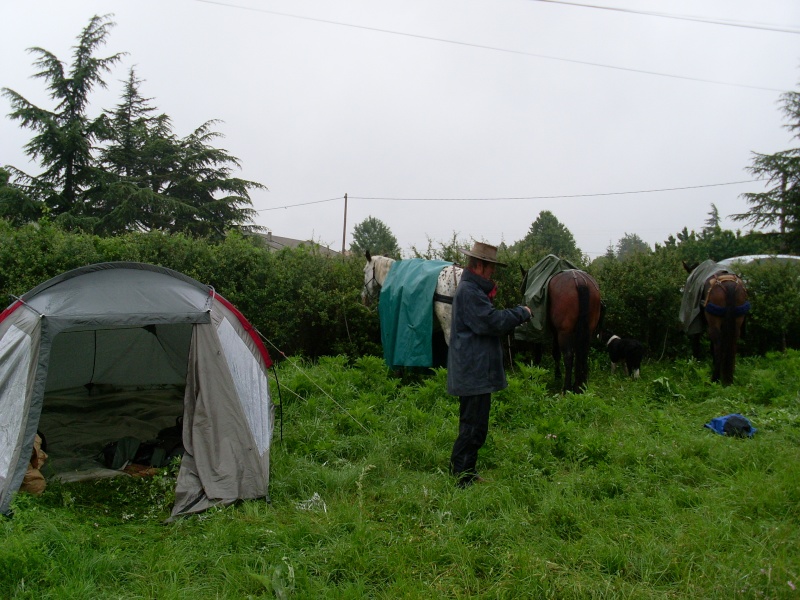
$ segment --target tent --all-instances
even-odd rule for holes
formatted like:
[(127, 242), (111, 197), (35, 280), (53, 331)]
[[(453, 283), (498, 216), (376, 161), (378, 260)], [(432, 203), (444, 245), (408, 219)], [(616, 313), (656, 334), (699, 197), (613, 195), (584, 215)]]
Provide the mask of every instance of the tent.
[(239, 311), (210, 287), (173, 270), (143, 263), (111, 262), (91, 265), (63, 273), (27, 292), (0, 314), (0, 512), (8, 515), (13, 494), (19, 489), (29, 463), (37, 429), (47, 438), (49, 459), (73, 467), (94, 460), (103, 445), (125, 435), (147, 440), (182, 416), (182, 440), (185, 450), (177, 477), (172, 518), (243, 499), (268, 498), (269, 454), (275, 416), (266, 372), (272, 361), (258, 334)]

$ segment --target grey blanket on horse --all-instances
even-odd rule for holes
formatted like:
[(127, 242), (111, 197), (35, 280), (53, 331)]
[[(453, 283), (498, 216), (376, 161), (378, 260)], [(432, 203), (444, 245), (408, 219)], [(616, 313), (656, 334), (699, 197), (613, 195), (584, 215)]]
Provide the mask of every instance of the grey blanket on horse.
[(381, 289), (379, 300), (379, 312), (382, 343), (386, 365), (391, 368), (402, 366), (431, 367), (433, 363), (432, 335), (433, 331), (433, 302), (438, 278), (442, 269), (454, 263), (438, 260), (406, 259), (393, 263)]
[(547, 329), (547, 317), (548, 283), (553, 276), (560, 272), (579, 268), (568, 260), (560, 258), (550, 253), (528, 270), (526, 288), (523, 293), (526, 305), (531, 309), (532, 317), (528, 323), (522, 325), (515, 330), (514, 338), (520, 340), (539, 340)]
[(684, 332), (690, 335), (701, 334), (704, 328), (701, 313), (703, 308), (701, 304), (703, 291), (706, 280), (713, 275), (732, 272), (710, 259), (703, 262), (691, 271), (684, 287), (679, 316)]

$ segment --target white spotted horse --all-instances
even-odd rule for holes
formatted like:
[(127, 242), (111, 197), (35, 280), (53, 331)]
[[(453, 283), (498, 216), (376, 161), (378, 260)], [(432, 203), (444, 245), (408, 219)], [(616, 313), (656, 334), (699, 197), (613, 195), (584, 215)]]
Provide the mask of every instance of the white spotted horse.
[[(449, 347), (449, 342), (452, 320), (452, 303), (456, 288), (461, 278), (462, 268), (455, 265), (443, 267), (438, 277), (433, 298), (433, 309), (435, 322), (444, 334), (444, 339)], [(381, 288), (395, 259), (379, 255), (373, 256), (367, 251), (366, 256), (367, 261), (364, 268), (364, 284), (361, 294), (362, 303), (367, 306), (378, 299)]]

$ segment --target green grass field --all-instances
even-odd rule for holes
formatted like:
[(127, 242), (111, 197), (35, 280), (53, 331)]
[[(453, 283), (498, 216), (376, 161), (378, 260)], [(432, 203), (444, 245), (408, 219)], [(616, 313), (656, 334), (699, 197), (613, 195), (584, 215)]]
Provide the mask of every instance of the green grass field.
[[(457, 426), (458, 401), (445, 393), (445, 371), (402, 380), (389, 375), (380, 358), (366, 357), (352, 363), (338, 356), (313, 363), (285, 361), (278, 370), (283, 408), (283, 436), (277, 423), (272, 450), (271, 501), (248, 501), (164, 525), (173, 498), (170, 470), (148, 479), (120, 478), (80, 484), (51, 483), (42, 497), (16, 496), (13, 518), (1, 520), (0, 598), (122, 598), (126, 599), (365, 598), (800, 598), (800, 444), (800, 351), (738, 361), (735, 385), (725, 388), (709, 382), (709, 364), (688, 360), (644, 363), (638, 382), (610, 372), (605, 354), (593, 353), (587, 394), (561, 396), (549, 370), (517, 364), (509, 374), (509, 388), (494, 395), (489, 438), (477, 466), (490, 483), (459, 490), (446, 469)], [(752, 439), (727, 438), (703, 427), (711, 418), (735, 412), (744, 413), (758, 430)]]

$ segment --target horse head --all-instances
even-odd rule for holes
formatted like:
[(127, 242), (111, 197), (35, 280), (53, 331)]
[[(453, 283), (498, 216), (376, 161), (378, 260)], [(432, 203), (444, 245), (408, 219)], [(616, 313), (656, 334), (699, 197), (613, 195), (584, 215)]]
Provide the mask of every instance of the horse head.
[(368, 250), (365, 254), (367, 261), (364, 267), (364, 283), (361, 294), (362, 305), (369, 306), (372, 301), (377, 299), (384, 281), (392, 264), (396, 261), (389, 257), (377, 255), (373, 257)]
[(698, 262), (688, 263), (684, 260), (682, 263), (684, 270), (688, 273), (692, 273), (694, 270), (699, 264)]
[(375, 262), (368, 249), (365, 254), (366, 260), (367, 261), (364, 267), (364, 284), (361, 293), (361, 301), (364, 306), (369, 306), (372, 300), (378, 296), (379, 288), (375, 275)]

